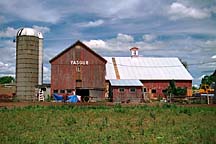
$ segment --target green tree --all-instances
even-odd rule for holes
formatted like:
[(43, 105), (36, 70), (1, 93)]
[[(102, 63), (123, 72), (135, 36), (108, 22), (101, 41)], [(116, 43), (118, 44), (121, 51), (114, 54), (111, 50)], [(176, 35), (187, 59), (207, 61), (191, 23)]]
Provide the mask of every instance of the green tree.
[(180, 61), (187, 70), (188, 70), (188, 66), (187, 62), (182, 60), (183, 59), (179, 59)]
[(176, 87), (175, 82), (173, 79), (171, 82), (170, 80), (170, 83), (167, 89), (163, 90), (165, 94), (166, 95), (170, 95), (170, 94), (175, 96), (186, 95), (187, 91), (187, 89), (186, 88)]
[(201, 84), (205, 84), (210, 85), (214, 82), (216, 81), (216, 73), (215, 75), (216, 71), (215, 69), (215, 71), (212, 75), (208, 76), (210, 75), (206, 75), (202, 78), (201, 83)]
[(4, 77), (0, 77), (0, 84), (12, 83), (10, 82), (14, 81), (16, 80), (11, 76), (2, 76)]

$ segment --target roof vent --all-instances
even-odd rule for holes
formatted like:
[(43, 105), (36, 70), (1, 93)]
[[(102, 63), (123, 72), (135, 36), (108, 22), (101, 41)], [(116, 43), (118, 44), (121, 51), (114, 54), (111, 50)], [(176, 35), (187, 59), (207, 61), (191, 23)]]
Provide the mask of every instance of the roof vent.
[(138, 57), (138, 49), (140, 48), (134, 47), (130, 49), (131, 53), (131, 57)]

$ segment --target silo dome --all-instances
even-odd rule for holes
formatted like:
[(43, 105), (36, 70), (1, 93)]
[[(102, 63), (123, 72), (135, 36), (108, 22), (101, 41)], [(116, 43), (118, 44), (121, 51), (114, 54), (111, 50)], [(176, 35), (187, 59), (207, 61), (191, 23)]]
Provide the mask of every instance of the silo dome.
[(31, 28), (24, 28), (20, 29), (17, 33), (17, 36), (34, 36), (39, 38), (43, 38), (43, 36), (41, 32), (37, 32), (35, 29)]

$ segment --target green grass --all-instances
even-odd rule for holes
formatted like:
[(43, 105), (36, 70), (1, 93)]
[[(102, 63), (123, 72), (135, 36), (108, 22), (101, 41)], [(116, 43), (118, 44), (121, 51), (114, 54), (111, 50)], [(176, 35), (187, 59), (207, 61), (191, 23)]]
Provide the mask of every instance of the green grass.
[(195, 143), (199, 144), (203, 143), (210, 144), (216, 143), (216, 108), (211, 108), (191, 107), (193, 108), (180, 107), (173, 105), (167, 105), (151, 107), (147, 106), (140, 106), (122, 107), (120, 104), (112, 107), (100, 106), (83, 106), (65, 105), (63, 106), (49, 106), (45, 107), (41, 106), (29, 106), (24, 108), (4, 109), (0, 109), (0, 143), (6, 144), (11, 143), (37, 143), (52, 144), (56, 143), (69, 144), (80, 143), (84, 144), (107, 143), (129, 143), (127, 144), (136, 143), (154, 143), (163, 144), (171, 143), (173, 144), (178, 143), (182, 144)]

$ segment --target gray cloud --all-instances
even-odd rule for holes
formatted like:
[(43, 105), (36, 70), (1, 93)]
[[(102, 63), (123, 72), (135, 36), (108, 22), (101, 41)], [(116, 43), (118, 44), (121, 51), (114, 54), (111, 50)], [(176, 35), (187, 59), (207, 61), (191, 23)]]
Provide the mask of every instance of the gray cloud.
[(6, 27), (8, 28), (4, 31), (0, 31), (0, 37), (12, 37), (16, 36), (17, 31), (18, 30), (11, 27)]
[(100, 25), (104, 24), (104, 20), (100, 19), (95, 21), (90, 21), (86, 23), (83, 23), (79, 24), (79, 26), (84, 27), (93, 27), (102, 26)]
[(197, 9), (192, 7), (188, 7), (184, 5), (183, 4), (178, 2), (175, 2), (171, 4), (168, 10), (168, 12), (171, 16), (171, 19), (178, 19), (190, 17), (191, 18), (198, 19), (202, 19), (210, 17), (211, 15), (210, 11), (206, 9)]
[(14, 0), (9, 2), (7, 1), (0, 1), (0, 5), (1, 11), (9, 16), (15, 16), (19, 18), (21, 18), (25, 20), (32, 21), (46, 22), (55, 23), (59, 21), (61, 17), (61, 15), (59, 15), (58, 11), (56, 11), (52, 9), (47, 9), (47, 5), (49, 5), (48, 3), (46, 4), (45, 2), (36, 0), (27, 0), (29, 1), (23, 0)]
[(49, 32), (50, 30), (50, 28), (42, 26), (33, 25), (32, 28), (38, 31), (38, 32), (45, 33)]

